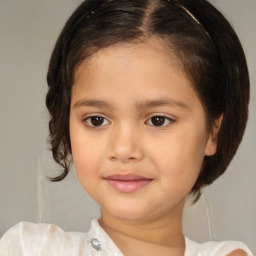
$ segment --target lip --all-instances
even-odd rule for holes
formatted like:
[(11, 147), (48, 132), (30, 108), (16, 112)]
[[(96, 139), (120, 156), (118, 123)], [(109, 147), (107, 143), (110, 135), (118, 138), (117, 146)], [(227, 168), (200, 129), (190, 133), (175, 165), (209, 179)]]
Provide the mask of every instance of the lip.
[(151, 183), (152, 179), (133, 174), (122, 175), (116, 174), (106, 177), (105, 179), (113, 188), (119, 192), (124, 193), (130, 193), (135, 192), (140, 189), (146, 186), (150, 183)]

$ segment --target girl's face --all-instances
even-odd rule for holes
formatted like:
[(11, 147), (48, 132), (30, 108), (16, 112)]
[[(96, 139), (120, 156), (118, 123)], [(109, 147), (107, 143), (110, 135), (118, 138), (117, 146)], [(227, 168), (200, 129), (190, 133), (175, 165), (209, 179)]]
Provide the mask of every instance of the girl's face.
[(70, 118), (70, 131), (73, 160), (78, 177), (83, 187), (100, 205), (103, 211), (117, 218), (131, 220), (142, 220), (159, 217), (164, 214), (170, 214), (182, 204), (196, 181), (205, 155), (212, 155), (215, 151), (216, 143), (207, 130), (204, 110), (187, 77), (180, 71), (175, 63), (175, 58), (167, 54), (162, 42), (157, 40), (151, 40), (146, 43), (134, 44), (122, 44), (103, 49), (93, 55), (91, 59), (85, 61), (76, 69), (71, 101)]

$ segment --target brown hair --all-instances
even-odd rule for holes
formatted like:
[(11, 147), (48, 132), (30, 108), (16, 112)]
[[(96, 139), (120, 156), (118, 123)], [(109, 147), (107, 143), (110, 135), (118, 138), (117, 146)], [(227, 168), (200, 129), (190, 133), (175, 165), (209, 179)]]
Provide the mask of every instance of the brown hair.
[(234, 155), (241, 141), (247, 120), (249, 95), (249, 82), (247, 65), (243, 50), (236, 34), (228, 22), (221, 13), (206, 0), (86, 0), (76, 9), (67, 22), (58, 39), (51, 57), (47, 78), (49, 88), (46, 99), (46, 104), (51, 116), (49, 124), (51, 146), (53, 157), (64, 169), (60, 175), (52, 180), (57, 181), (64, 179), (68, 173), (72, 159), (72, 155), (69, 132), (69, 120), (71, 93), (74, 71), (77, 65), (100, 49), (122, 42), (133, 42), (137, 39), (148, 38), (152, 36), (157, 36), (165, 41), (181, 62), (182, 68), (190, 80), (204, 107), (209, 127), (213, 125), (214, 121), (223, 113), (223, 119), (219, 134), (217, 150), (214, 156), (205, 156), (199, 178), (190, 193), (199, 198), (202, 187), (211, 183), (223, 174)]

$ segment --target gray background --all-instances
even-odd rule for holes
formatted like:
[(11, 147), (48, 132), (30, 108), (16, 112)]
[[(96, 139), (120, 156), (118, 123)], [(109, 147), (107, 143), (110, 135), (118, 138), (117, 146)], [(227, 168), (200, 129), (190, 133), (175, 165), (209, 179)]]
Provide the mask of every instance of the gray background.
[[(45, 77), (50, 54), (56, 39), (66, 19), (81, 1), (77, 0), (48, 0), (44, 1), (26, 0), (0, 0), (0, 121), (0, 235), (13, 225), (22, 220), (37, 222), (48, 222), (57, 224), (66, 230), (86, 231), (89, 226), (90, 220), (98, 216), (98, 207), (85, 193), (79, 184), (74, 173), (61, 183), (49, 183), (45, 176), (58, 168), (51, 159), (51, 155), (47, 150), (47, 125), (48, 115), (44, 105), (45, 93), (47, 88)], [(185, 233), (191, 238), (199, 241), (228, 239), (243, 240), (256, 254), (256, 159), (255, 149), (256, 143), (256, 53), (255, 45), (256, 39), (255, 26), (256, 0), (214, 0), (214, 4), (221, 9), (233, 25), (239, 36), (246, 52), (250, 71), (251, 87), (251, 93), (250, 116), (245, 136), (236, 156), (225, 175), (204, 191), (202, 198), (194, 207), (187, 206), (184, 215)]]

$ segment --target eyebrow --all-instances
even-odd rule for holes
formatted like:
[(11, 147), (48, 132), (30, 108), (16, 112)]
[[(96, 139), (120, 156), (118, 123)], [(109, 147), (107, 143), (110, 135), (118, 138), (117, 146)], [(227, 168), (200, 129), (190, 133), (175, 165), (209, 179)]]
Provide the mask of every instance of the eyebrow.
[(141, 102), (137, 104), (137, 107), (140, 108), (149, 108), (163, 106), (167, 106), (178, 107), (186, 109), (189, 109), (189, 106), (185, 103), (181, 101), (172, 99), (173, 98), (162, 98), (164, 99), (147, 100)]
[[(136, 106), (138, 109), (143, 109), (157, 107), (164, 106), (181, 107), (179, 108), (189, 109), (189, 106), (183, 102), (169, 98), (164, 98), (162, 99), (151, 99), (140, 102), (137, 103)], [(74, 109), (80, 107), (84, 106), (102, 108), (106, 108), (110, 109), (114, 108), (110, 104), (106, 102), (101, 100), (91, 99), (83, 99), (85, 100), (80, 100), (75, 103), (72, 108)]]
[(90, 100), (89, 99), (87, 100), (80, 100), (76, 102), (73, 106), (73, 109), (83, 106), (93, 107), (104, 108), (111, 108), (111, 107), (107, 102), (100, 100), (92, 100), (94, 99)]

